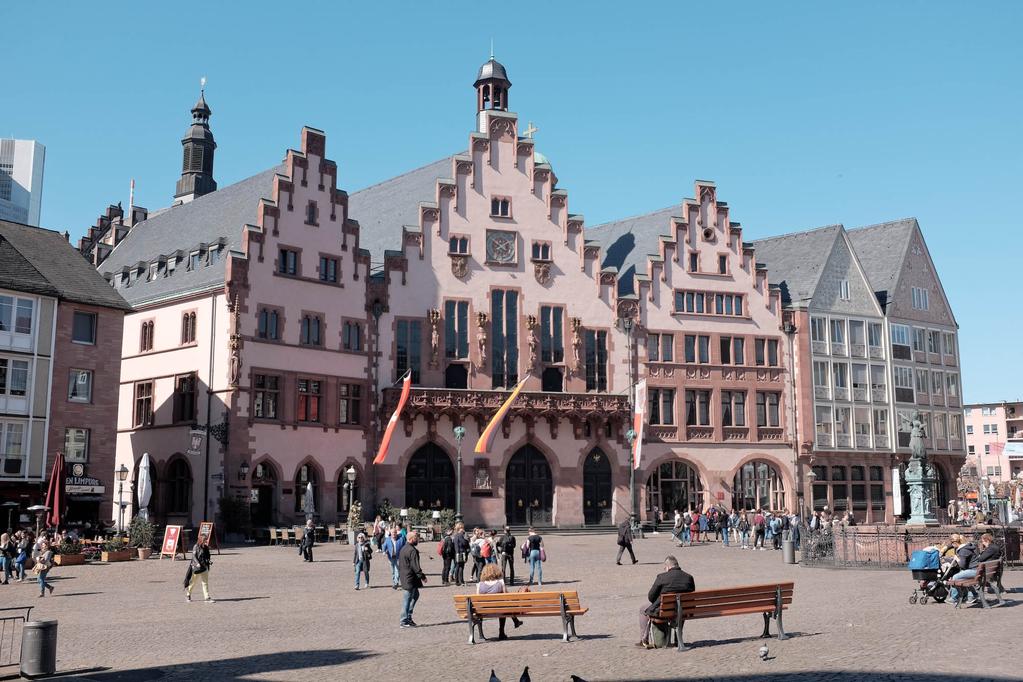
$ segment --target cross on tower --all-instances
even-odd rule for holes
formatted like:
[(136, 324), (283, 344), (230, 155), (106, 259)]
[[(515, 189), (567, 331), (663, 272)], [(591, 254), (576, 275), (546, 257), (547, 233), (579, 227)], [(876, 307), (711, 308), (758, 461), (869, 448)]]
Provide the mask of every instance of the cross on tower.
[(534, 135), (539, 129), (535, 127), (532, 121), (529, 121), (526, 129), (524, 132), (525, 137), (532, 140)]

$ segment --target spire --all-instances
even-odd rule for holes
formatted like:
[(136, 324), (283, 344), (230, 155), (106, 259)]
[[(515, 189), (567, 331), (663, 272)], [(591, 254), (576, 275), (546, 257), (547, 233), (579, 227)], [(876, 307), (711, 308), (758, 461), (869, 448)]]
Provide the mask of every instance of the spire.
[(216, 144), (208, 123), (212, 112), (205, 99), (206, 77), (200, 79), (200, 96), (191, 110), (192, 124), (181, 141), (183, 148), (183, 156), (181, 176), (177, 183), (175, 197), (176, 203), (184, 203), (217, 190), (217, 184), (213, 177), (214, 152)]
[(508, 91), (512, 84), (508, 78), (505, 67), (494, 58), (492, 46), (490, 59), (480, 67), (474, 86), (477, 90), (477, 112), (489, 109), (508, 111)]

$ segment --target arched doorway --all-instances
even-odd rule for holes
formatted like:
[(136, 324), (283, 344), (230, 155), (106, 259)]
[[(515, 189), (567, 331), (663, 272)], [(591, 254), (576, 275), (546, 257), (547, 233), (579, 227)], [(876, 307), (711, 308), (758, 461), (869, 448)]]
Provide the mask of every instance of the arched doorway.
[(259, 527), (276, 525), (277, 484), (278, 480), (277, 471), (267, 462), (258, 463), (252, 473), (252, 487), (253, 493), (250, 506), (250, 515), (253, 526)]
[(702, 485), (697, 470), (686, 462), (678, 460), (662, 462), (650, 475), (646, 484), (646, 510), (652, 512), (655, 506), (666, 513), (670, 513), (677, 509), (681, 512), (691, 509), (702, 508), (704, 503)]
[(405, 506), (421, 509), (453, 509), (455, 505), (455, 472), (450, 458), (444, 450), (434, 443), (428, 443), (419, 449), (410, 459), (406, 469), (405, 482)]
[(583, 501), (584, 521), (585, 525), (606, 525), (612, 522), (612, 475), (610, 462), (607, 456), (599, 449), (594, 449), (585, 459), (583, 471)]
[(744, 509), (749, 510), (761, 509), (770, 510), (782, 510), (785, 505), (784, 492), (781, 478), (776, 468), (766, 461), (756, 460), (742, 465), (735, 474), (733, 482), (733, 494), (732, 507), (736, 510)]
[(553, 490), (553, 479), (550, 467), (543, 453), (530, 444), (518, 449), (509, 462), (507, 469), (506, 484), (506, 512), (507, 522), (511, 524), (548, 525), (552, 524)]

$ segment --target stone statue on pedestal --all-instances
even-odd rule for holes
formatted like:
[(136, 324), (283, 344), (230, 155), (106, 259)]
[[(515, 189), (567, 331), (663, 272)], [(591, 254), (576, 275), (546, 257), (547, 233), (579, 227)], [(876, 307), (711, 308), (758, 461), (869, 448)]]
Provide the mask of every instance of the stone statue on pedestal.
[(910, 426), (910, 445), (911, 457), (906, 469), (905, 477), (910, 499), (910, 516), (906, 523), (910, 526), (935, 526), (939, 524), (933, 508), (934, 490), (937, 476), (934, 467), (928, 463), (923, 439), (927, 436), (920, 412), (914, 412), (911, 420), (902, 420)]

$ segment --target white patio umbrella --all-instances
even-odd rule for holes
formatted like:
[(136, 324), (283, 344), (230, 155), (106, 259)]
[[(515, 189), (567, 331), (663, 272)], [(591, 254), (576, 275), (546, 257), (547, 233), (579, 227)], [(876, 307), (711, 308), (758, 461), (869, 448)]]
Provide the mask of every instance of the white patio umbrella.
[(315, 514), (315, 503), (312, 482), (310, 481), (307, 485), (306, 493), (304, 503), (304, 509), (307, 519), (312, 518)]
[(138, 516), (148, 521), (148, 505), (152, 496), (152, 482), (150, 470), (150, 458), (148, 453), (144, 453), (140, 462), (137, 483), (137, 496), (139, 505)]

